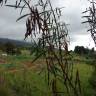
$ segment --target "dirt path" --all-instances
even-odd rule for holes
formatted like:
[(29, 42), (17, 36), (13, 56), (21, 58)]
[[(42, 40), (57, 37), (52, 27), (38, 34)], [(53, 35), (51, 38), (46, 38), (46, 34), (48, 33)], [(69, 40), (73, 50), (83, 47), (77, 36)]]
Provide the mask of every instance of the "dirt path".
[(8, 69), (7, 72), (15, 73), (21, 71), (28, 70), (32, 70), (38, 72), (39, 71), (44, 67), (45, 63), (43, 62), (41, 61), (43, 60), (37, 60), (36, 62), (32, 63), (32, 61), (30, 61), (22, 62), (22, 65), (23, 67), (19, 69), (13, 68)]

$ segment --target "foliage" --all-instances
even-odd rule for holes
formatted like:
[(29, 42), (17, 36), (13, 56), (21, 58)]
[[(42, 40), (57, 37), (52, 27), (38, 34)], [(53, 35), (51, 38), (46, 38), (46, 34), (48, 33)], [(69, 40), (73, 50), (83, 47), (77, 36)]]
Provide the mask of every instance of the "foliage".
[(96, 11), (96, 1), (94, 0), (87, 0), (91, 3), (90, 4), (89, 8), (86, 8), (86, 11), (82, 12), (88, 14), (88, 15), (82, 17), (87, 19), (87, 21), (82, 22), (84, 23), (88, 23), (90, 28), (87, 30), (90, 32), (95, 44), (96, 44), (96, 13), (95, 15)]
[(15, 50), (15, 54), (18, 55), (22, 54), (21, 53), (21, 52), (20, 48), (16, 48)]
[(15, 50), (15, 45), (10, 42), (7, 42), (5, 45), (5, 52), (8, 54), (14, 54), (15, 52), (14, 48)]
[(1, 41), (0, 43), (0, 50), (3, 50), (4, 49), (4, 45)]
[(4, 2), (6, 5), (7, 1), (8, 0), (0, 0), (0, 3), (2, 6)]
[(75, 46), (74, 52), (78, 54), (82, 54), (85, 55), (83, 54), (88, 54), (89, 50), (88, 48), (84, 48), (83, 46)]
[(2, 49), (0, 49), (8, 54), (15, 55), (16, 54), (17, 55), (21, 54), (20, 48), (16, 47), (15, 44), (14, 44), (10, 42), (6, 42), (5, 44), (1, 45), (1, 48), (4, 48)]
[(81, 55), (88, 55), (89, 56), (90, 54), (90, 58), (92, 54), (93, 56), (95, 53), (95, 52), (94, 48), (90, 49), (86, 48), (83, 46), (75, 46), (74, 52)]
[[(95, 67), (94, 67), (94, 70), (90, 79), (89, 79), (89, 82), (90, 82), (91, 86), (92, 89), (94, 90), (93, 92), (94, 96), (96, 95), (96, 91), (95, 90), (96, 90), (96, 76), (95, 76), (96, 75), (96, 63), (94, 64)], [(95, 61), (96, 62), (96, 61)]]

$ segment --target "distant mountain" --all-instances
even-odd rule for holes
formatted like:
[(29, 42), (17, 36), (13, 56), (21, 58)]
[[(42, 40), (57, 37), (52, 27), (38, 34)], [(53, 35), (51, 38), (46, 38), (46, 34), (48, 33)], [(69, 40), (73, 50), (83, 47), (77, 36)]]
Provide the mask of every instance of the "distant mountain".
[(5, 44), (5, 43), (10, 42), (16, 45), (17, 46), (21, 46), (22, 47), (27, 46), (31, 46), (31, 43), (23, 41), (10, 39), (6, 38), (0, 38), (0, 43)]

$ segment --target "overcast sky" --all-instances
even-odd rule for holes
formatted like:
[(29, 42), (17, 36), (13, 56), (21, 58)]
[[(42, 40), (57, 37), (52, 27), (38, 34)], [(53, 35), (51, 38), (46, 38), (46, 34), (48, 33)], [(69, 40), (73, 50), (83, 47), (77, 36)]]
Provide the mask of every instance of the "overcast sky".
[[(82, 46), (83, 44), (86, 48), (87, 47), (91, 48), (95, 46), (90, 34), (90, 33), (87, 32), (87, 30), (88, 26), (86, 25), (81, 24), (82, 21), (85, 21), (81, 18), (82, 16), (82, 14), (81, 14), (86, 8), (89, 5), (87, 1), (86, 3), (87, 0), (51, 0), (53, 5), (54, 6), (61, 7), (65, 7), (62, 12), (63, 16), (64, 17), (62, 17), (65, 22), (71, 25), (68, 26), (69, 31), (70, 41), (70, 46), (69, 44), (70, 48), (68, 49), (74, 49), (74, 46), (78, 45)], [(16, 22), (16, 19), (20, 16), (19, 11), (20, 10), (15, 10), (14, 8), (10, 8), (3, 6), (4, 7), (0, 7), (0, 38), (6, 38), (22, 40), (24, 39), (24, 35), (26, 31), (25, 24), (25, 20), (21, 20), (20, 22)], [(11, 0), (11, 4), (13, 3), (14, 5), (13, 0)]]

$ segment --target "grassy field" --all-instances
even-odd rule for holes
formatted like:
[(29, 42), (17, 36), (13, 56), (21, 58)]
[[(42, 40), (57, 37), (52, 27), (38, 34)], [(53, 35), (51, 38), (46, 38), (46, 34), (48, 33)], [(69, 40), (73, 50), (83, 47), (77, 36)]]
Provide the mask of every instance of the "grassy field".
[[(40, 74), (38, 74), (42, 68), (44, 66), (45, 66), (44, 62), (40, 59), (34, 63), (31, 62), (33, 57), (25, 53), (24, 54), (16, 56), (10, 56), (12, 55), (5, 57), (0, 57), (0, 96), (51, 96), (51, 89), (49, 90), (46, 82), (45, 73), (46, 73), (45, 71)], [(94, 70), (93, 66), (89, 64), (86, 64), (86, 62), (84, 62), (83, 58), (79, 56), (77, 57), (76, 55), (75, 59), (77, 59), (79, 58), (80, 60), (76, 61), (74, 64), (74, 72), (75, 74), (77, 67), (79, 71), (81, 84), (83, 96), (93, 96), (93, 92), (94, 90), (92, 89), (90, 84), (89, 81)], [(64, 96), (67, 96), (66, 91)], [(60, 86), (62, 90), (62, 85), (60, 85)], [(81, 59), (82, 60), (82, 62), (80, 61)]]

